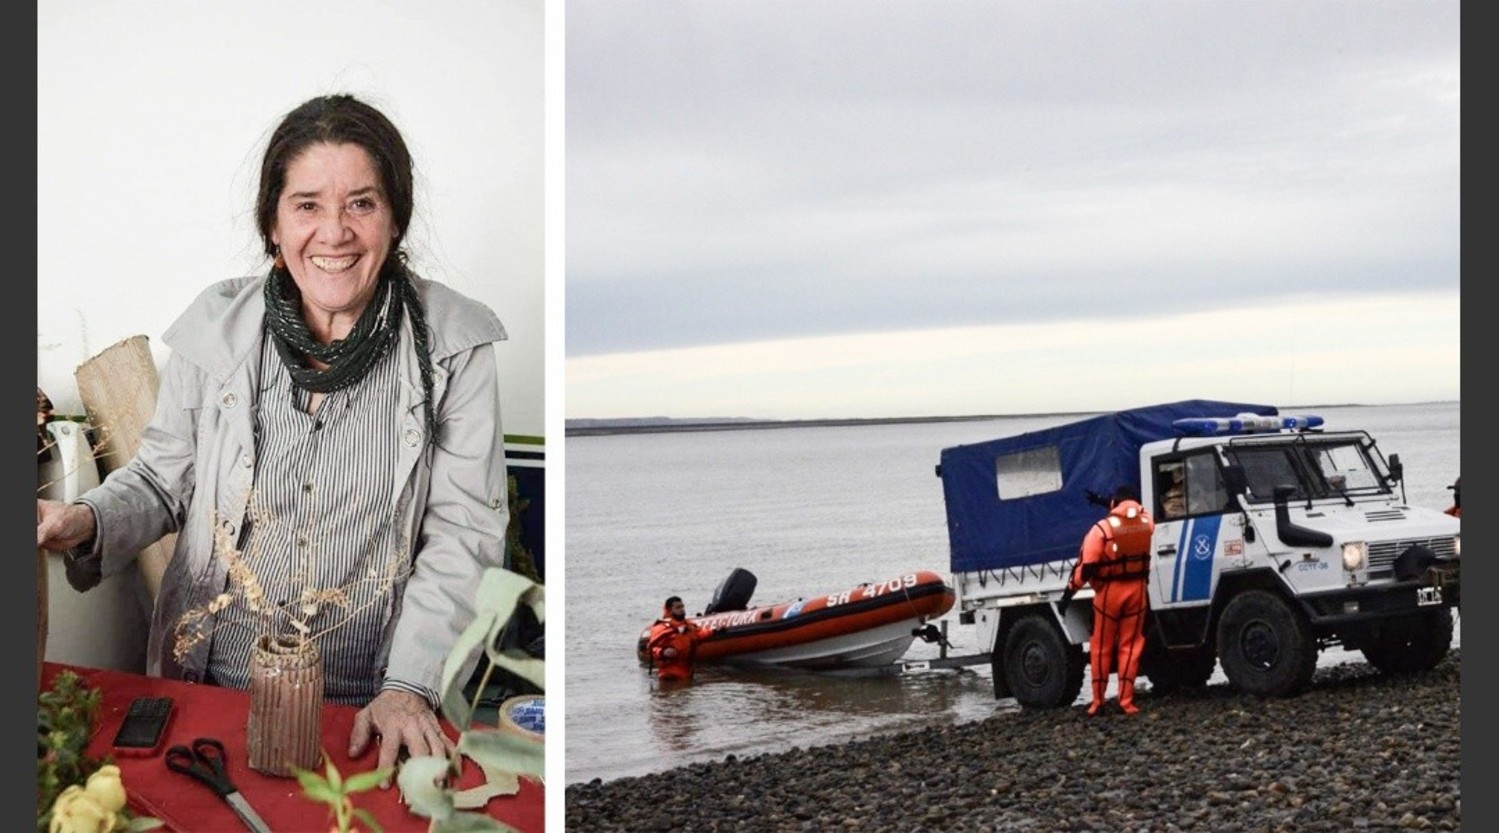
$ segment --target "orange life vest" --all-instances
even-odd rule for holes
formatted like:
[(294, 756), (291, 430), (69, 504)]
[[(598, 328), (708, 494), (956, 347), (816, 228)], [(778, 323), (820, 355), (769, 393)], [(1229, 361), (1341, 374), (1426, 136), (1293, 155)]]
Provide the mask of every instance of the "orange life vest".
[(1092, 578), (1101, 581), (1136, 580), (1149, 576), (1150, 548), (1155, 523), (1137, 502), (1125, 501), (1114, 508), (1108, 516), (1098, 522), (1104, 537), (1103, 554), (1093, 573)]

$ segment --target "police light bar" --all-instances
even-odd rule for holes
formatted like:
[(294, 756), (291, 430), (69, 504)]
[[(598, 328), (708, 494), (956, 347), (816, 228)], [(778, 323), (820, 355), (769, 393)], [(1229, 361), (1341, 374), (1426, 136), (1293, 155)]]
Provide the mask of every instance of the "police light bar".
[(1173, 421), (1173, 427), (1183, 434), (1193, 436), (1208, 436), (1218, 434), (1238, 434), (1268, 432), (1314, 428), (1323, 425), (1323, 419), (1319, 416), (1263, 416), (1245, 412), (1234, 417), (1185, 418)]

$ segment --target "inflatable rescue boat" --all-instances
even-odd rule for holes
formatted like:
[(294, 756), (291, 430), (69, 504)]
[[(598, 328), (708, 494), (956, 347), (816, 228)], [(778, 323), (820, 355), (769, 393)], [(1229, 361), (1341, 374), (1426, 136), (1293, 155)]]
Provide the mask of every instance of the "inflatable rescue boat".
[[(888, 666), (903, 656), (926, 623), (945, 614), (954, 605), (955, 593), (937, 572), (922, 570), (828, 594), (765, 606), (747, 606), (757, 579), (746, 570), (737, 567), (717, 589), (707, 609), (688, 619), (715, 631), (698, 645), (694, 661), (774, 665), (818, 669)], [(637, 640), (637, 657), (643, 665), (651, 662), (646, 647), (651, 628), (649, 623)]]

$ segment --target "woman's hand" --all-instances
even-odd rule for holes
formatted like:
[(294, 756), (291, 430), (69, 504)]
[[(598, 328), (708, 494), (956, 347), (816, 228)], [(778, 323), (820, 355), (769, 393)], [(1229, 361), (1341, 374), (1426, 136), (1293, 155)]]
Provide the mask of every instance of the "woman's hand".
[(83, 504), (71, 504), (53, 500), (37, 499), (37, 548), (53, 551), (64, 551), (75, 547), (95, 536), (96, 522), (92, 509)]
[[(435, 714), (422, 697), (399, 689), (385, 689), (356, 714), (350, 741), (349, 754), (352, 759), (363, 754), (372, 737), (378, 738), (379, 754), (376, 769), (392, 768), (396, 765), (400, 748), (404, 745), (412, 757), (427, 756), (450, 757), (457, 747), (444, 733)], [(390, 783), (388, 779), (381, 784), (381, 789), (388, 788)]]

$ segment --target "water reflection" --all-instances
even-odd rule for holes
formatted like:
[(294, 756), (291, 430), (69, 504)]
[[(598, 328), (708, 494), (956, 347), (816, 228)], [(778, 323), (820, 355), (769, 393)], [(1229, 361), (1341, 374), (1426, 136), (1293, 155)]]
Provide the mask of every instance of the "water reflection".
[(661, 748), (696, 759), (718, 758), (728, 753), (779, 751), (792, 747), (847, 741), (872, 732), (887, 732), (975, 720), (997, 711), (990, 680), (970, 670), (902, 673), (895, 666), (879, 669), (839, 671), (790, 670), (706, 665), (698, 668), (695, 679), (683, 686), (666, 687), (656, 683), (650, 695), (649, 722), (653, 739)]
[(650, 729), (659, 746), (676, 753), (688, 753), (699, 747), (697, 737), (700, 722), (703, 718), (703, 693), (696, 687), (696, 680), (652, 680), (652, 690), (648, 699), (648, 717)]

